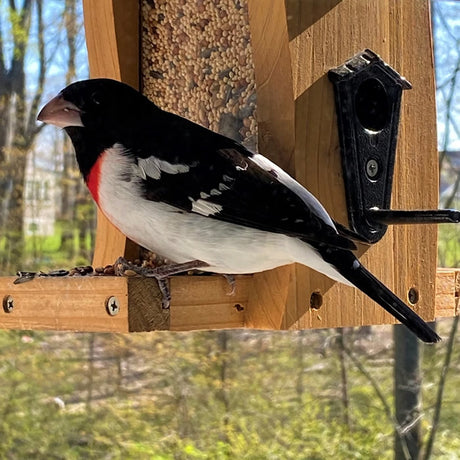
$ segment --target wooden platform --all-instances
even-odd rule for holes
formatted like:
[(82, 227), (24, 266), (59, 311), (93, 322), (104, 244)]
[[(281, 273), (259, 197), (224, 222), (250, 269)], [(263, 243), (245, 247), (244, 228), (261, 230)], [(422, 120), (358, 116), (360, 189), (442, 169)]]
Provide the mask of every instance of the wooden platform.
[[(235, 293), (230, 295), (228, 282), (222, 276), (178, 276), (171, 279), (172, 300), (170, 311), (161, 308), (161, 298), (155, 280), (124, 277), (93, 277), (41, 278), (23, 284), (13, 285), (14, 277), (0, 278), (0, 295), (5, 306), (6, 298), (13, 301), (11, 312), (0, 309), (0, 329), (27, 329), (109, 332), (130, 332), (160, 330), (183, 331), (187, 330), (237, 328), (270, 329), (297, 329), (298, 322), (279, 321), (280, 316), (273, 313), (275, 305), (255, 303), (251, 296), (254, 280), (254, 276), (237, 276)], [(436, 318), (451, 317), (459, 313), (460, 281), (460, 270), (439, 269), (437, 275)], [(341, 323), (342, 314), (338, 314), (338, 310), (348, 309), (347, 305), (324, 306), (317, 310), (310, 308), (310, 299), (306, 298), (304, 316), (315, 317), (314, 327), (360, 326), (369, 323), (356, 321), (357, 317), (349, 316), (351, 322)], [(107, 310), (107, 300), (116, 297), (120, 311), (112, 317)], [(338, 318), (331, 322), (329, 318)]]
[[(371, 48), (412, 83), (413, 89), (403, 95), (392, 201), (392, 209), (429, 209), (438, 206), (438, 185), (434, 73), (428, 0), (242, 0), (247, 12), (257, 97), (258, 144), (260, 152), (275, 161), (315, 194), (334, 218), (346, 226), (347, 218), (332, 86), (326, 76), (328, 70), (339, 65), (364, 48)], [(178, 276), (171, 280), (172, 303), (170, 311), (162, 310), (156, 281), (136, 278), (97, 277), (41, 279), (18, 285), (13, 284), (13, 278), (0, 278), (0, 294), (5, 308), (0, 311), (0, 328), (119, 332), (234, 328), (279, 329), (304, 329), (392, 323), (394, 319), (361, 292), (333, 281), (303, 266), (293, 265), (258, 274), (237, 277), (235, 294), (230, 296), (228, 283), (220, 276)], [(436, 269), (437, 247), (437, 226), (392, 226), (383, 239), (372, 247), (360, 246), (358, 253), (364, 265), (407, 303), (409, 290), (415, 292), (417, 299), (413, 307), (425, 320), (457, 315), (459, 306), (460, 270)], [(91, 76), (114, 78), (142, 89), (140, 70), (141, 0), (83, 0), (87, 43)], [(99, 213), (93, 266), (104, 266), (122, 255), (132, 259), (136, 248)], [(116, 315), (109, 315), (107, 302), (120, 306)], [(311, 308), (319, 300), (322, 306), (318, 309)]]

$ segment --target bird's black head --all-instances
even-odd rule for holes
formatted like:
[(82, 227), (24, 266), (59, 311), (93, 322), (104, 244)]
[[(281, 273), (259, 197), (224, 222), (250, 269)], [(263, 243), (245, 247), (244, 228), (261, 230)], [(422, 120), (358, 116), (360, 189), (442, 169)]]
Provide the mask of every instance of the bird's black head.
[(98, 141), (106, 146), (112, 145), (116, 142), (122, 142), (125, 136), (135, 136), (135, 131), (140, 121), (145, 119), (146, 115), (150, 115), (156, 108), (150, 101), (137, 91), (124, 83), (109, 79), (91, 79), (73, 83), (65, 88), (42, 109), (38, 116), (38, 120), (64, 128), (73, 138), (73, 134), (78, 133), (83, 127), (86, 131), (85, 135), (96, 137)]
[(74, 83), (68, 86), (46, 104), (36, 118), (40, 121), (64, 128), (71, 139), (74, 146), (78, 163), (82, 174), (86, 178), (98, 158), (104, 151), (117, 143), (123, 145), (127, 151), (135, 151), (143, 132), (154, 129), (156, 114), (161, 111), (142, 94), (126, 84), (110, 79), (91, 79)]

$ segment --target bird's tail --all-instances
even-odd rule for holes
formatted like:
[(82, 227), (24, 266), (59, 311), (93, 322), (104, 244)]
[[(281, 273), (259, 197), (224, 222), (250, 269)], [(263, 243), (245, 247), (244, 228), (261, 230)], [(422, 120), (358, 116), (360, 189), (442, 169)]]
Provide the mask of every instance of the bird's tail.
[(351, 251), (333, 248), (318, 248), (323, 258), (337, 269), (342, 276), (370, 297), (414, 333), (420, 339), (425, 342), (432, 343), (438, 342), (442, 339), (429, 327), (425, 321), (421, 318), (409, 307), (363, 266)]

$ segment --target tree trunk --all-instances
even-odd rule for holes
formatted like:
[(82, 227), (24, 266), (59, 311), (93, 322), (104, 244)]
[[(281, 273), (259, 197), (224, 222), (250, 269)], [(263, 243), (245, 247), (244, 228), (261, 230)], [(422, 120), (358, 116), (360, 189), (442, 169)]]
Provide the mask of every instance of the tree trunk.
[[(219, 363), (219, 374), (220, 386), (218, 396), (218, 398), (222, 403), (224, 411), (223, 419), (222, 419), (224, 427), (227, 427), (229, 422), (230, 406), (230, 402), (228, 396), (228, 366), (229, 368), (227, 352), (228, 353), (229, 332), (225, 330), (221, 330), (217, 332), (217, 343), (220, 356)], [(224, 430), (223, 441), (228, 443), (227, 435)]]
[[(62, 176), (60, 184), (61, 190), (61, 206), (59, 212), (58, 220), (62, 223), (62, 231), (61, 250), (65, 252), (69, 260), (73, 260), (75, 256), (75, 235), (74, 230), (76, 226), (77, 218), (76, 206), (78, 173), (78, 169), (72, 145), (69, 137), (63, 132), (63, 140), (62, 144), (63, 148), (63, 165)], [(66, 30), (66, 34), (68, 53), (66, 78), (65, 85), (69, 84), (76, 78), (76, 42), (78, 31), (78, 27), (76, 13), (76, 0), (65, 0), (65, 16), (64, 21)]]
[[(2, 255), (0, 262), (6, 271), (10, 271), (13, 266), (21, 263), (24, 246), (23, 236), (24, 186), (25, 171), (27, 162), (27, 152), (39, 130), (35, 127), (35, 116), (42, 92), (45, 79), (46, 69), (43, 28), (42, 1), (24, 0), (20, 9), (14, 0), (10, 0), (9, 13), (13, 48), (9, 63), (5, 62), (7, 58), (3, 52), (0, 53), (0, 70), (1, 88), (0, 101), (3, 127), (0, 131), (0, 170), (4, 172), (0, 182), (0, 201), (2, 205), (2, 233), (5, 237), (5, 250)], [(26, 52), (29, 46), (32, 14), (32, 7), (35, 2), (36, 8), (39, 62), (35, 93), (29, 98), (27, 93), (25, 73), (25, 60)], [(0, 43), (4, 42), (3, 30), (0, 30)]]
[(92, 409), (93, 396), (94, 388), (95, 364), (95, 343), (96, 333), (89, 333), (88, 338), (88, 356), (87, 361), (88, 365), (87, 376), (87, 384), (86, 405), (86, 409), (89, 413)]
[(351, 423), (349, 413), (349, 405), (348, 382), (348, 375), (346, 363), (345, 340), (345, 332), (344, 328), (337, 328), (338, 336), (337, 341), (338, 347), (338, 351), (340, 364), (341, 382), (341, 387), (342, 397), (341, 397), (343, 413), (343, 421), (347, 428), (351, 430)]
[(420, 350), (419, 342), (416, 336), (401, 325), (396, 325), (394, 328), (394, 352), (395, 358), (394, 371), (395, 417), (397, 423), (395, 437), (395, 460), (414, 460), (419, 458), (421, 447), (421, 385)]

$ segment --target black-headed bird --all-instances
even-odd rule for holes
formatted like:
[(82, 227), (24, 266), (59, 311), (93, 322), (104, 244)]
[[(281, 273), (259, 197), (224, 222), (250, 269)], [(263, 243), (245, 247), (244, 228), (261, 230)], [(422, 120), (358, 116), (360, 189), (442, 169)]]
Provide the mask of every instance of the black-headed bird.
[(336, 225), (319, 201), (307, 190), (278, 166), (260, 154), (251, 152), (238, 143), (179, 116), (162, 110), (140, 93), (127, 85), (110, 79), (93, 79), (74, 83), (65, 88), (41, 110), (38, 120), (63, 128), (71, 138), (82, 175), (98, 207), (120, 231), (140, 245), (179, 264), (197, 260), (201, 270), (232, 275), (258, 272), (293, 263), (306, 265), (339, 282), (359, 288), (427, 343), (441, 340), (420, 317), (365, 268), (354, 254), (355, 243), (337, 231)]

